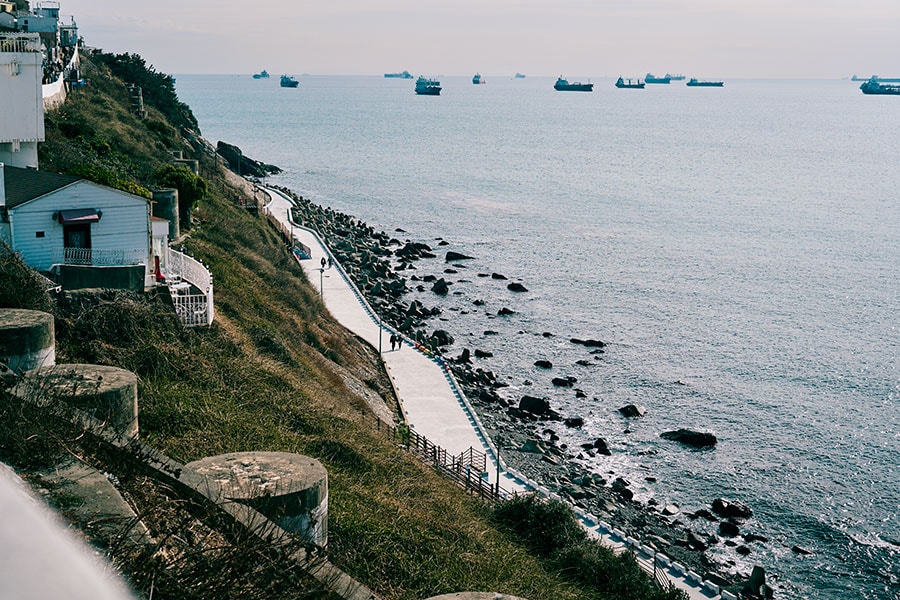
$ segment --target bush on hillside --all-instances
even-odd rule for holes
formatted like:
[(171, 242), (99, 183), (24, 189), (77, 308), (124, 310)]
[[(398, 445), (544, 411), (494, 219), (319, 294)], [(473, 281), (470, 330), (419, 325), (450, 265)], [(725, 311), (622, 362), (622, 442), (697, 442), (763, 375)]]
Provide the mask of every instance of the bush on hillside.
[(208, 192), (208, 184), (204, 179), (196, 175), (188, 168), (181, 165), (167, 164), (155, 172), (155, 178), (158, 185), (178, 189), (179, 218), (183, 228), (190, 228), (191, 211)]
[(135, 182), (120, 177), (111, 171), (95, 165), (80, 165), (68, 170), (68, 174), (80, 177), (102, 185), (123, 191), (146, 198), (151, 198), (152, 194), (149, 189)]
[(148, 64), (140, 55), (131, 53), (116, 54), (103, 52), (99, 50), (92, 55), (97, 61), (107, 66), (113, 74), (127, 83), (136, 85), (142, 88), (143, 99), (145, 103), (155, 108), (165, 115), (173, 125), (180, 128), (193, 130), (199, 133), (199, 125), (189, 106), (179, 100), (175, 90), (175, 81), (173, 76), (157, 72), (153, 66)]
[(498, 503), (495, 507), (493, 513), (495, 521), (514, 532), (531, 551), (542, 557), (547, 557), (564, 548), (578, 543), (586, 538), (586, 533), (577, 521), (570, 507), (560, 502), (552, 501), (545, 501), (534, 495), (518, 496)]
[(47, 290), (46, 282), (30, 267), (5, 243), (0, 240), (0, 308), (24, 309), (41, 311), (50, 313), (54, 313), (54, 304)]

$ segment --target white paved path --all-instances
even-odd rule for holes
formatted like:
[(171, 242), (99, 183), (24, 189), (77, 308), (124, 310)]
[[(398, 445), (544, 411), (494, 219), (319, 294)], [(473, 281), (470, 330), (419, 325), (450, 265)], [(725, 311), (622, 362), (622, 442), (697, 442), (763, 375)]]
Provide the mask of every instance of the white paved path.
[[(392, 331), (383, 327), (351, 281), (343, 273), (335, 258), (315, 232), (293, 224), (290, 217), (291, 199), (278, 190), (265, 188), (272, 200), (266, 209), (279, 221), (292, 230), (294, 239), (310, 249), (311, 259), (299, 261), (311, 283), (321, 290), (324, 303), (333, 316), (349, 330), (382, 351), (382, 358), (396, 390), (408, 424), (416, 432), (454, 456), (473, 448), (487, 455), (489, 482), (495, 484), (497, 477), (497, 455), (475, 413), (441, 364), (406, 341), (400, 350), (391, 351), (389, 340)], [(598, 537), (617, 551), (632, 550), (644, 570), (652, 574), (655, 552), (576, 508), (584, 526), (593, 537)], [(718, 590), (677, 564), (672, 565), (660, 554), (659, 572), (679, 588), (685, 590), (692, 600), (707, 600), (719, 597)], [(511, 492), (539, 491), (543, 495), (559, 499), (556, 495), (501, 463), (500, 486)], [(720, 597), (726, 600), (734, 597), (727, 593)], [(324, 257), (326, 268), (321, 268)], [(333, 266), (327, 267), (329, 259)]]

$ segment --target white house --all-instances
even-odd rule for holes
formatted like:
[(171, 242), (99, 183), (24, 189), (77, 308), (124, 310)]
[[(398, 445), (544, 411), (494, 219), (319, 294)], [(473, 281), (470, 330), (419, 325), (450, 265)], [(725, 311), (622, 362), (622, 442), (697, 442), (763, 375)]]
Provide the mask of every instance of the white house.
[(122, 287), (140, 289), (155, 284), (150, 204), (148, 199), (94, 183), (78, 177), (9, 166), (0, 165), (0, 238), (21, 255), (26, 263), (37, 270), (52, 273), (64, 287)]

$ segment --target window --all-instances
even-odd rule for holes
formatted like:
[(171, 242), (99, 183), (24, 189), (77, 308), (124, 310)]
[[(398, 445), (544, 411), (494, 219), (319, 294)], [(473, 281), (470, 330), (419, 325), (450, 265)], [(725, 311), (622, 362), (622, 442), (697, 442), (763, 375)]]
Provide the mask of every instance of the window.
[(45, 232), (43, 231), (38, 231), (35, 233), (35, 237), (38, 238), (44, 238), (45, 236)]

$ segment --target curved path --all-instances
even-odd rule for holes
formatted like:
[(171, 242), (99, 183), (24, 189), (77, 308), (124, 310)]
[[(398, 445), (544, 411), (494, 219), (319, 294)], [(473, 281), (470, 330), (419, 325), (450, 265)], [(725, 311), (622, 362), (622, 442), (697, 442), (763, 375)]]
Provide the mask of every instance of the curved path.
[[(438, 360), (418, 350), (406, 340), (400, 350), (391, 350), (389, 340), (393, 330), (382, 324), (316, 232), (291, 222), (290, 211), (294, 201), (277, 189), (265, 188), (272, 200), (265, 209), (287, 228), (291, 229), (294, 239), (309, 248), (311, 257), (299, 262), (311, 283), (318, 286), (326, 308), (343, 326), (381, 351), (383, 361), (394, 386), (408, 425), (418, 433), (455, 456), (473, 448), (485, 454), (488, 462), (487, 474), (490, 484), (496, 484), (498, 472), (501, 488), (514, 493), (535, 491), (561, 501), (557, 495), (505, 465), (501, 459), (499, 469), (497, 452), (472, 408), (452, 377)], [(602, 540), (616, 551), (632, 551), (641, 567), (651, 576), (655, 574), (687, 592), (691, 600), (730, 599), (736, 597), (726, 592), (719, 596), (719, 589), (661, 554), (603, 523), (593, 516), (573, 507), (589, 534)]]

